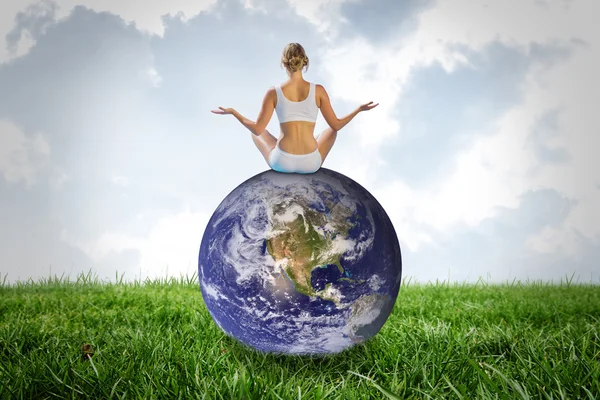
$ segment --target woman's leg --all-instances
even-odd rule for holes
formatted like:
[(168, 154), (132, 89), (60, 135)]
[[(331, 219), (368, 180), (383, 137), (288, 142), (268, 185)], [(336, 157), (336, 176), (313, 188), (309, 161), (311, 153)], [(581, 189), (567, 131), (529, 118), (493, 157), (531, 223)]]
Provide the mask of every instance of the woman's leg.
[(337, 131), (335, 131), (330, 127), (325, 130), (317, 137), (318, 149), (321, 155), (322, 160), (321, 165), (322, 165), (324, 161), (335, 142), (337, 135)]
[(265, 129), (265, 130), (259, 137), (251, 133), (252, 138), (256, 146), (263, 156), (270, 168), (269, 157), (271, 152), (277, 143), (277, 139), (271, 135), (269, 131)]

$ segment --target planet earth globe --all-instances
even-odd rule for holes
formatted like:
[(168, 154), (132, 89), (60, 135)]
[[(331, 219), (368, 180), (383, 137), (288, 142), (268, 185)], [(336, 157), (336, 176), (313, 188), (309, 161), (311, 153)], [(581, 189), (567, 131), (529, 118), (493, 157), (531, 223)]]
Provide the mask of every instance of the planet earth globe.
[(200, 287), (205, 304), (215, 323), (228, 335), (261, 352), (310, 355), (338, 353), (375, 336), (389, 317), (399, 293), (402, 266), (400, 246), (393, 225), (383, 208), (369, 192), (350, 178), (331, 170), (322, 168), (313, 174), (290, 174), (269, 170), (252, 177), (235, 188), (219, 205), (209, 221), (201, 241), (198, 267)]

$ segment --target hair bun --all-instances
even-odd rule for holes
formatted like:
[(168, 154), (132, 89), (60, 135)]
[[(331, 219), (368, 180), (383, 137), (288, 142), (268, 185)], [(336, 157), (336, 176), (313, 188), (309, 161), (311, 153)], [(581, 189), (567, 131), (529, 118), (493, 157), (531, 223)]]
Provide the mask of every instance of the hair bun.
[(286, 67), (290, 72), (294, 72), (304, 67), (308, 67), (309, 60), (305, 53), (304, 48), (300, 44), (296, 43), (289, 43), (285, 48), (282, 55), (281, 61)]

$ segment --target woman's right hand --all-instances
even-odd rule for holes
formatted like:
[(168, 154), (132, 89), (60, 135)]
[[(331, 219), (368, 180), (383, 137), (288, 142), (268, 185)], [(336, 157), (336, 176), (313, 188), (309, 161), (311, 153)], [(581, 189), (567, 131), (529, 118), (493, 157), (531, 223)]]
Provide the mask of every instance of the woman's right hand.
[(369, 101), (371, 102), (364, 104), (359, 107), (359, 111), (367, 111), (372, 109), (376, 107), (379, 103), (373, 104), (373, 101)]
[(216, 114), (225, 115), (229, 114), (233, 114), (234, 109), (232, 108), (217, 107), (220, 109), (218, 110), (211, 110), (212, 113)]

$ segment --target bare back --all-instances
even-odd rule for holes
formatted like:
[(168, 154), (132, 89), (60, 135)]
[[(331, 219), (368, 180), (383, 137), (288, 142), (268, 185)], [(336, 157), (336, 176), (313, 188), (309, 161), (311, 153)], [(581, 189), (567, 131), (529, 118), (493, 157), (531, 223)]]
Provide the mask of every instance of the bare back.
[[(314, 136), (315, 123), (304, 121), (291, 121), (280, 124), (280, 135), (278, 140), (280, 149), (291, 154), (306, 154), (315, 151), (318, 147), (317, 141)], [(290, 79), (281, 85), (281, 90), (286, 99), (293, 102), (300, 102), (305, 100), (309, 94), (310, 90), (310, 83), (304, 80), (292, 80)], [(316, 97), (314, 100), (319, 107), (319, 91), (316, 89)]]

